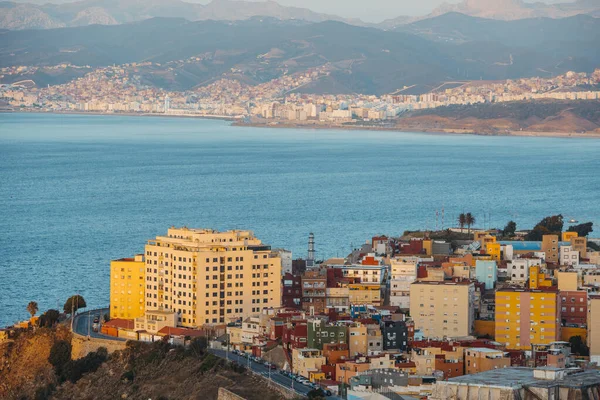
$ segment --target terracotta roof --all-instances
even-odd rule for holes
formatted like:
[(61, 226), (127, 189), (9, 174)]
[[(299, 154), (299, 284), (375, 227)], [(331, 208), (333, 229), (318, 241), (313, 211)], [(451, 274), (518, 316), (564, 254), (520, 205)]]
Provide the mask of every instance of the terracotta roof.
[(121, 319), (115, 318), (117, 319), (112, 319), (109, 321), (103, 324), (103, 325), (107, 327), (111, 327), (119, 329), (134, 329), (134, 322), (133, 320)]
[(164, 327), (158, 331), (158, 334), (164, 336), (187, 336), (194, 337), (205, 336), (205, 332), (202, 330), (189, 329), (185, 328)]

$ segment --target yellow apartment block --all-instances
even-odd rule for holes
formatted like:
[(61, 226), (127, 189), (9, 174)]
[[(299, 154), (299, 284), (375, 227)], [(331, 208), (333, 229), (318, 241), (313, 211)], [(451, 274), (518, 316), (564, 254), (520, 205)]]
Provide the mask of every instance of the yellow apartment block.
[(460, 337), (469, 335), (473, 332), (474, 318), (474, 300), (475, 292), (474, 283), (467, 280), (455, 282), (451, 281), (441, 282), (427, 282), (421, 281), (413, 283), (410, 287), (410, 313), (415, 323), (415, 329), (420, 329), (426, 338)]
[(349, 300), (350, 304), (367, 304), (375, 306), (382, 306), (381, 291), (381, 285), (377, 284), (365, 284), (362, 283), (358, 284), (348, 284), (349, 292)]
[(579, 287), (579, 277), (577, 272), (573, 271), (559, 271), (555, 272), (555, 276), (557, 276), (558, 288), (559, 291), (577, 291)]
[(153, 240), (149, 240), (145, 248), (146, 270), (146, 309), (162, 309), (177, 312), (179, 319), (179, 325), (186, 327), (198, 327), (205, 324), (226, 323), (260, 313), (264, 307), (281, 307), (281, 259), (278, 253), (271, 251), (271, 247), (262, 243), (251, 231), (236, 230), (224, 232), (220, 232), (208, 229), (192, 229), (184, 228), (170, 228), (166, 236), (159, 236)]
[(295, 347), (292, 351), (292, 372), (307, 378), (312, 374), (321, 372), (321, 366), (326, 364), (326, 358), (322, 355), (320, 350), (304, 348), (305, 349), (297, 349)]
[(562, 233), (562, 241), (565, 242), (570, 242), (572, 238), (574, 238), (578, 237), (578, 236), (577, 232), (571, 232), (567, 231)]
[(548, 277), (543, 273), (540, 272), (540, 267), (536, 265), (530, 267), (529, 274), (529, 289), (536, 289), (548, 287), (552, 286), (552, 278)]
[(497, 261), (501, 261), (501, 244), (496, 242), (492, 242), (494, 243), (487, 243), (485, 249), (487, 254), (490, 255), (493, 260)]
[(589, 295), (588, 312), (588, 319), (587, 324), (588, 330), (587, 343), (590, 350), (590, 361), (595, 362), (600, 364), (600, 295)]
[(111, 261), (110, 272), (110, 318), (133, 319), (143, 316), (145, 311), (145, 264), (143, 259), (143, 255), (136, 255), (135, 258), (125, 258)]
[(505, 289), (496, 292), (495, 337), (496, 341), (506, 345), (507, 349), (523, 350), (530, 349), (533, 344), (549, 344), (560, 339), (560, 298), (555, 290)]

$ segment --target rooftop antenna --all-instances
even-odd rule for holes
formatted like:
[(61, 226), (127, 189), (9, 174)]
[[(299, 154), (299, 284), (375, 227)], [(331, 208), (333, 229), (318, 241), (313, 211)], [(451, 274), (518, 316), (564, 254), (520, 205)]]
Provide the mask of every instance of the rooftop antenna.
[(308, 247), (308, 251), (307, 264), (306, 262), (307, 267), (311, 267), (314, 266), (315, 255), (314, 240), (314, 234), (311, 232), (309, 235)]
[(441, 217), (441, 229), (443, 232), (444, 228), (444, 221), (445, 213), (444, 206), (442, 206)]

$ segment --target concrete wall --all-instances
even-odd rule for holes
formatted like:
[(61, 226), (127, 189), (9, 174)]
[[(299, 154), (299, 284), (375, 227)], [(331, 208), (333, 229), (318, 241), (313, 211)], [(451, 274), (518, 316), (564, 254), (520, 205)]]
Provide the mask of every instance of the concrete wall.
[(88, 339), (86, 336), (82, 336), (74, 333), (71, 341), (72, 347), (72, 359), (77, 359), (85, 357), (88, 353), (97, 351), (101, 347), (105, 347), (108, 351), (109, 354), (115, 351), (125, 349), (126, 343), (125, 341), (121, 341), (102, 339), (92, 338)]

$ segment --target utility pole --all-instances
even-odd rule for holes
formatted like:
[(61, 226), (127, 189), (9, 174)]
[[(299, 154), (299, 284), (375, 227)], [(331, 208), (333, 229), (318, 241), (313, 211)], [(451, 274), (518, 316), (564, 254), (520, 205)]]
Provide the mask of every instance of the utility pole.
[(74, 305), (72, 300), (71, 304), (72, 302), (71, 306), (72, 304), (71, 311), (71, 330), (73, 333), (74, 319)]
[(227, 333), (226, 336), (226, 361), (230, 361), (228, 360), (229, 348), (229, 333)]

